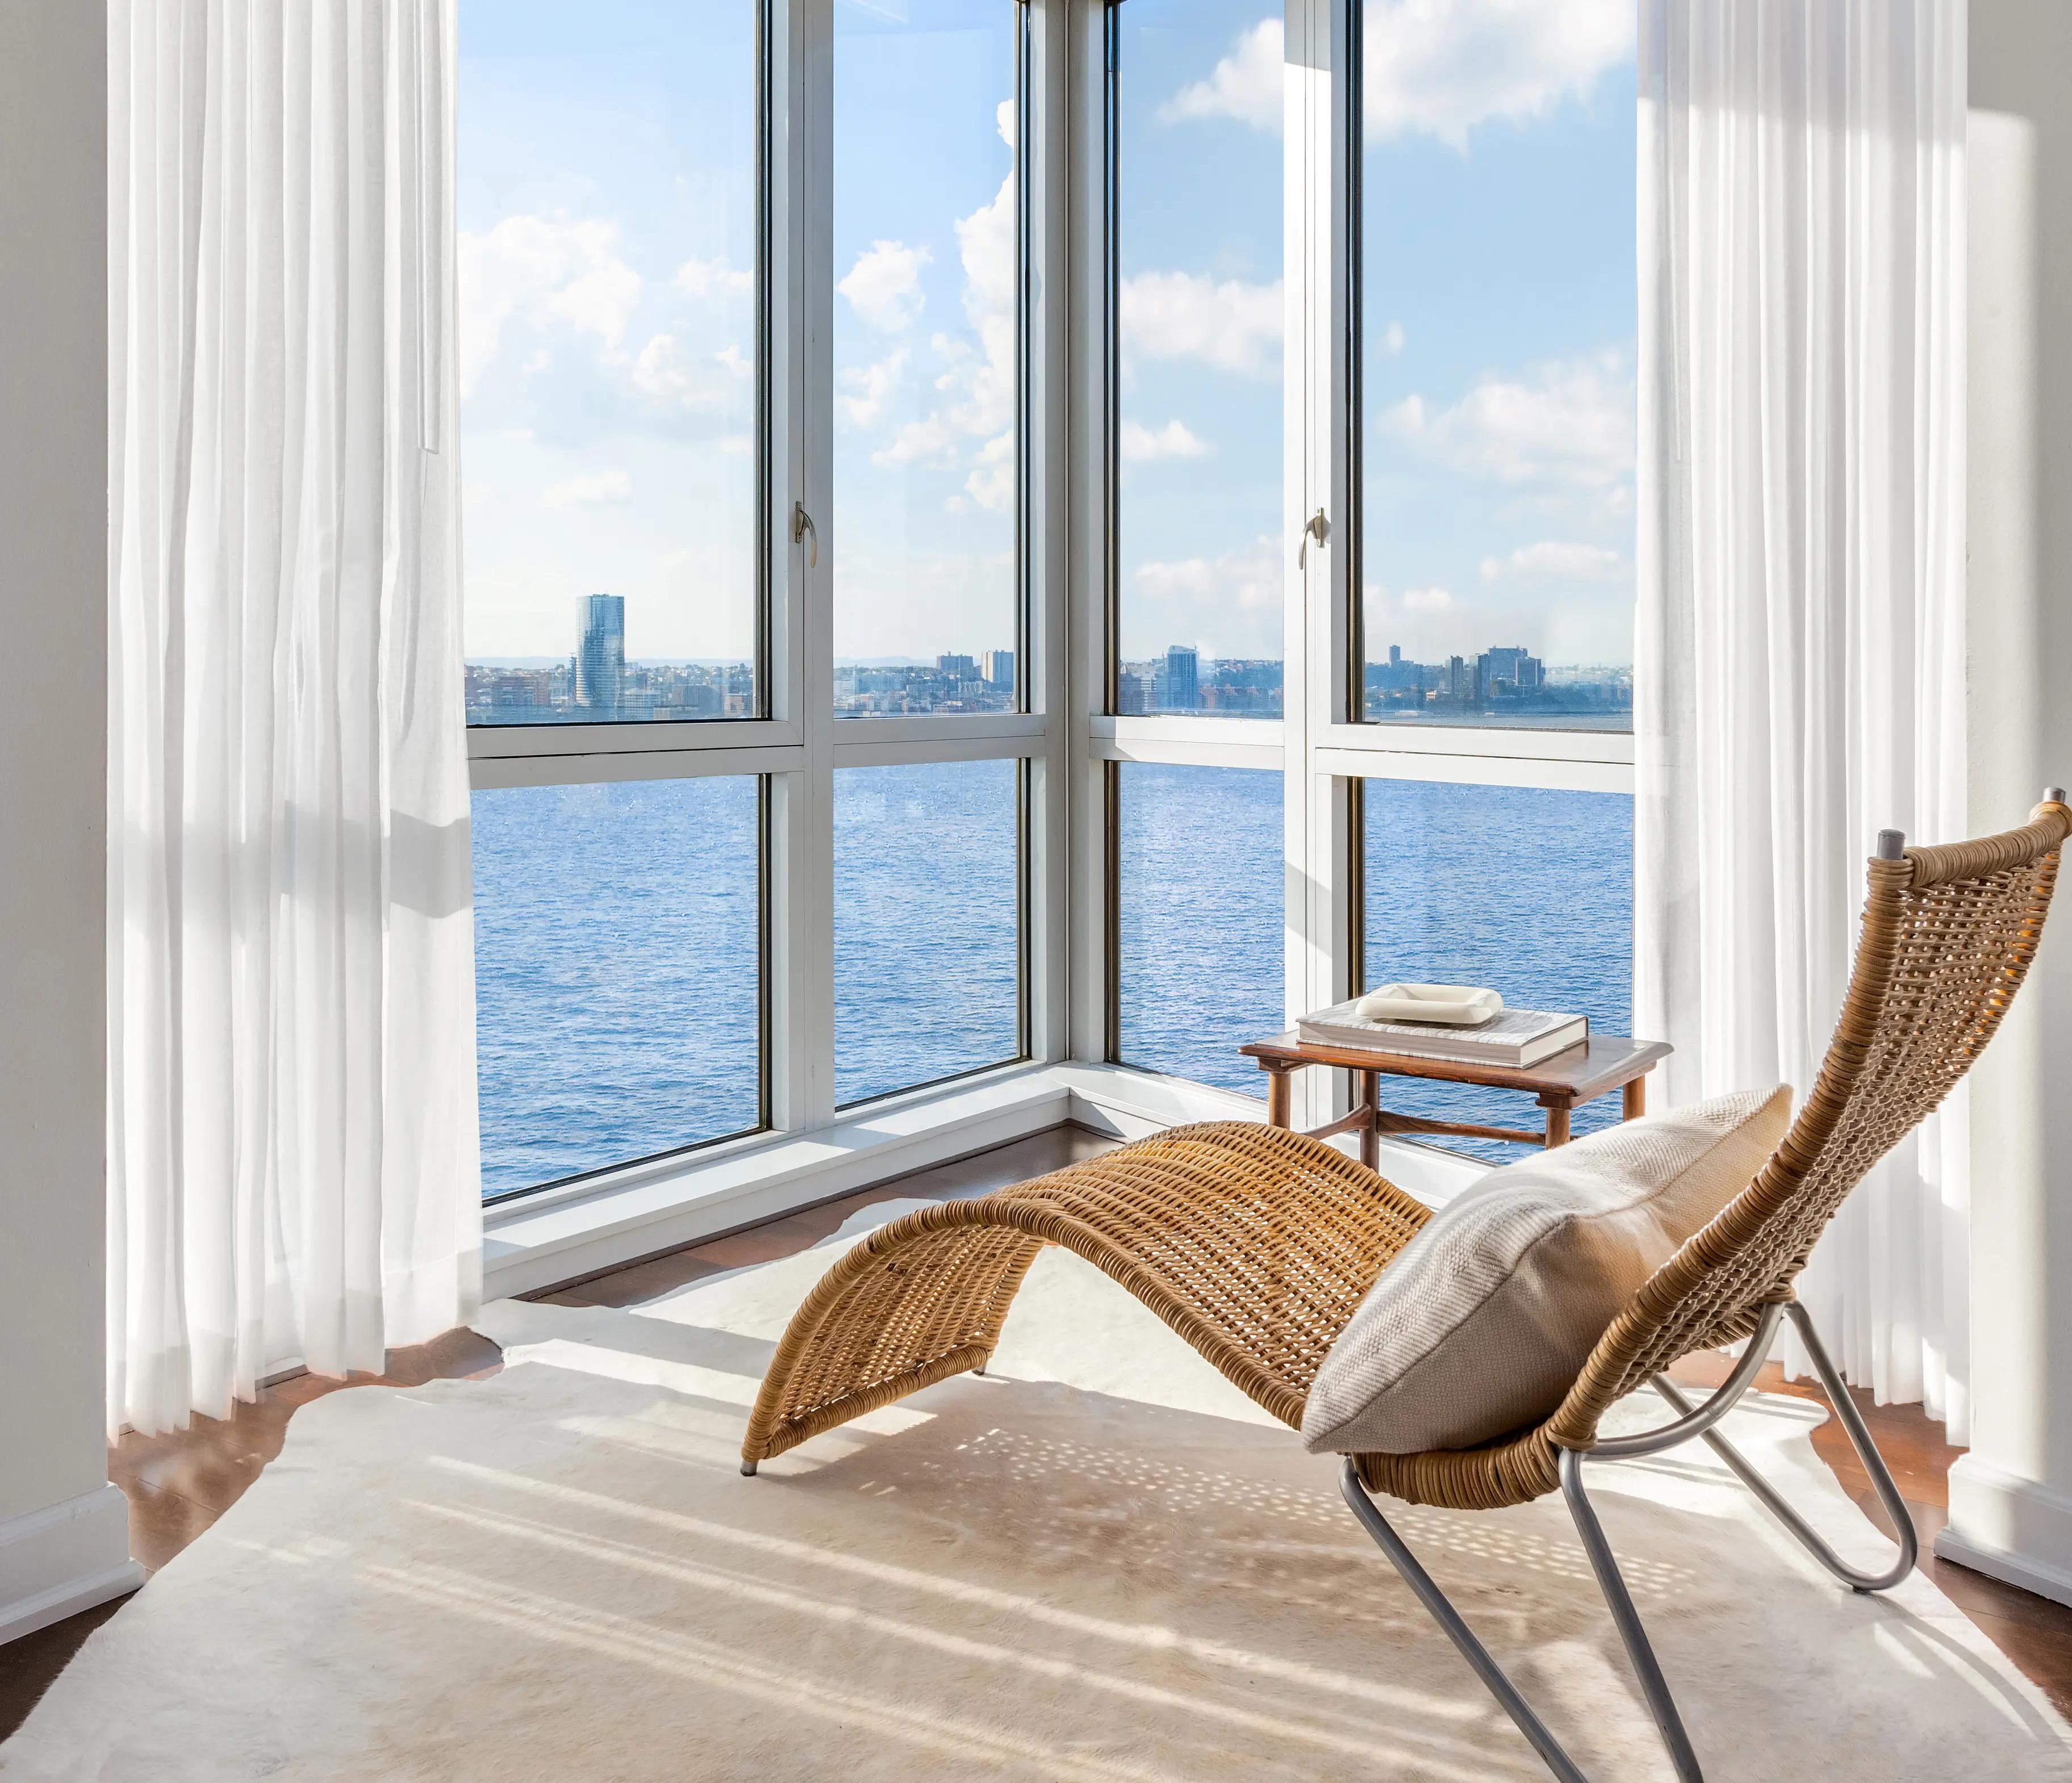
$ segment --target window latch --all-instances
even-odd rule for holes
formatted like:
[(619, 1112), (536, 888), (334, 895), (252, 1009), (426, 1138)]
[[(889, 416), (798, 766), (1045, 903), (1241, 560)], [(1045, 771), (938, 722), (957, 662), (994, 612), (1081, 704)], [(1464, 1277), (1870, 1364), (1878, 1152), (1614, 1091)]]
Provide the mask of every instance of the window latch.
[(811, 517), (800, 502), (795, 501), (791, 528), (791, 539), (795, 545), (802, 542), (809, 532), (812, 540), (808, 567), (817, 569), (818, 551), (817, 530)]
[(1321, 545), (1328, 540), (1331, 529), (1325, 511), (1321, 506), (1305, 524), (1298, 553), (1298, 567), (1306, 567), (1307, 547), (1312, 538)]

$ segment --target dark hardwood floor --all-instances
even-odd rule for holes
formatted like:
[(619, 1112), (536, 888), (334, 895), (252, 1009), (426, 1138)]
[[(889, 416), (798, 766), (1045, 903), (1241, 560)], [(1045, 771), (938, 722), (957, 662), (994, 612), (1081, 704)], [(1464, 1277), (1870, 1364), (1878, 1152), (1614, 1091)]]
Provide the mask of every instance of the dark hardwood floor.
[[(500, 1366), (500, 1352), (486, 1339), (462, 1329), (419, 1348), (390, 1352), (386, 1374), (339, 1381), (302, 1375), (274, 1384), (227, 1420), (197, 1418), (187, 1432), (147, 1439), (128, 1434), (109, 1450), (109, 1474), (130, 1498), (132, 1553), (151, 1571), (167, 1563), (228, 1508), (280, 1452), (289, 1420), (298, 1407), (330, 1392), (367, 1385), (417, 1385), (434, 1378), (479, 1378)], [(705, 1276), (792, 1254), (830, 1235), (856, 1212), (895, 1199), (946, 1200), (981, 1194), (1107, 1149), (1109, 1142), (1076, 1128), (1063, 1128), (729, 1235), (659, 1255), (533, 1296), (555, 1304), (622, 1307), (639, 1303)], [(1855, 1398), (1894, 1474), (1924, 1542), (1921, 1571), (2064, 1712), (2072, 1716), (2072, 1610), (1934, 1558), (1926, 1549), (1947, 1519), (1948, 1467), (1959, 1454), (1918, 1406), (1877, 1407), (1861, 1392)], [(120, 1608), (118, 1600), (0, 1648), (0, 1740), (11, 1733), (95, 1627)], [(1832, 1419), (1815, 1434), (1815, 1448), (1875, 1524), (1889, 1527), (1844, 1433)], [(1812, 1382), (1787, 1382), (1774, 1365), (1758, 1377), (1762, 1389), (1826, 1403)], [(1726, 1370), (1708, 1356), (1679, 1365), (1677, 1378), (1700, 1387), (1714, 1384)]]

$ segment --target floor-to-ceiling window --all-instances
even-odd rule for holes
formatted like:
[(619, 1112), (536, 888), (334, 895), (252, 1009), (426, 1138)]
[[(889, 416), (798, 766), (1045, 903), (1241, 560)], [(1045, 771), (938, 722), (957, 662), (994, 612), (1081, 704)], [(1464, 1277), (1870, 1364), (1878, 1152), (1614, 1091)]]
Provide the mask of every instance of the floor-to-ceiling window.
[(458, 348), (464, 456), (467, 692), (473, 760), (479, 1072), (485, 1194), (492, 1199), (660, 1160), (771, 1127), (809, 1130), (851, 1105), (1020, 1058), (1027, 1049), (1024, 843), (1031, 802), (1024, 642), (1022, 9), (1012, 0), (462, 0), (458, 30)]
[[(1285, 294), (1281, 17), (1259, 0), (1129, 0), (1112, 18), (1111, 236), (1113, 242), (1110, 713), (1146, 737), (1182, 740), (1208, 717), (1276, 750), (1283, 704), (1286, 584), (1282, 548)], [(1283, 774), (1280, 766), (1231, 766), (1215, 758), (1160, 760), (1155, 750), (1112, 767), (1114, 882), (1112, 1047), (1118, 1061), (1248, 1092), (1258, 1074), (1235, 1047), (1279, 1026), (1283, 1007)]]
[[(1130, 2), (1112, 10), (1107, 36), (1112, 290), (1110, 686), (1096, 751), (1108, 762), (1112, 1058), (1256, 1094), (1259, 1077), (1235, 1046), (1375, 981), (1442, 979), (1495, 984), (1512, 1003), (1585, 1013), (1601, 1031), (1630, 1025), (1635, 101), (1633, 8), (1600, 0), (1493, 9), (1466, 0)], [(1391, 1085), (1404, 1110), (1517, 1125), (1518, 1110), (1440, 1087)], [(1346, 1091), (1312, 1073), (1297, 1100), (1319, 1118)]]
[[(1490, 9), (1362, 0), (1346, 58), (1362, 69), (1346, 158), (1348, 250), (1355, 323), (1351, 427), (1354, 717), (1376, 742), (1408, 730), (1465, 752), (1442, 779), (1400, 755), (1359, 790), (1363, 980), (1489, 984), (1513, 1004), (1586, 1013), (1599, 1031), (1631, 1031), (1632, 796), (1617, 785), (1631, 728), (1634, 556), (1637, 106), (1634, 7), (1623, 0), (1515, 8), (1501, 39), (1483, 34)], [(1408, 1111), (1517, 1125), (1517, 1099), (1392, 1083), (1390, 1103)], [(1581, 1111), (1579, 1132), (1617, 1117), (1614, 1102)], [(1466, 1143), (1495, 1159), (1515, 1149)]]
[[(1230, 1091), (1259, 1087), (1237, 1046), (1379, 978), (1467, 976), (1621, 1027), (1630, 1009), (1634, 75), (1630, 6), (1311, 0), (461, 0), (458, 227), (485, 1186), (495, 1197), (636, 1168), (629, 1183), (705, 1169), (689, 1150), (873, 1125), (872, 1103), (899, 1096), (902, 1134), (997, 1066), (1103, 1060)], [(1297, 1111), (1321, 1116), (1344, 1091), (1313, 1073)]]
[[(579, 739), (606, 728), (674, 740), (766, 711), (767, 575), (760, 492), (767, 480), (764, 32), (754, 0), (708, 0), (668, 7), (626, 0), (470, 0), (459, 10), (458, 208), (467, 715), (474, 733), (504, 747), (474, 798), (479, 1091), (485, 1197), (494, 1198), (758, 1128), (766, 1122), (763, 893), (767, 792), (760, 775), (716, 773), (717, 758), (686, 751), (684, 777), (623, 779), (615, 769), (655, 755), (586, 755)], [(569, 752), (526, 754), (521, 738), (553, 730)]]

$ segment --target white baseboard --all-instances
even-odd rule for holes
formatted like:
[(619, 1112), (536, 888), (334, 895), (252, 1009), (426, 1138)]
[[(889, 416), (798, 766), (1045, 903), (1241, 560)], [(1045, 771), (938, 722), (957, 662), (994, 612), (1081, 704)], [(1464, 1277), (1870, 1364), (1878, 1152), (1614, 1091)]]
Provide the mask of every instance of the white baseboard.
[(1934, 1543), (1938, 1556), (2061, 1603), (2072, 1605), (2072, 1494), (2004, 1469), (1973, 1452), (1960, 1456), (1949, 1472), (1950, 1521)]
[(0, 1645), (134, 1590), (144, 1582), (144, 1570), (129, 1556), (128, 1504), (121, 1489), (110, 1483), (69, 1500), (0, 1522)]

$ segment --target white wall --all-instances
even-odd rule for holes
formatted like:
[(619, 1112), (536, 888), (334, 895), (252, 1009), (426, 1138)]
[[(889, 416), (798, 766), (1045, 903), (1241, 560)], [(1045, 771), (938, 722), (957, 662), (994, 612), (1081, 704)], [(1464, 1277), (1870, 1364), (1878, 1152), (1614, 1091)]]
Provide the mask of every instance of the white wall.
[[(1970, 657), (1972, 828), (1978, 831), (2016, 821), (2047, 784), (2072, 784), (2072, 6), (2062, 0), (1972, 0), (1970, 13)], [(1942, 1554), (2072, 1603), (2072, 886), (2066, 886), (2029, 984), (1973, 1078), (1973, 1449), (1951, 1473), (1951, 1524), (1938, 1547)]]
[(105, 1479), (103, 1414), (104, 908), (106, 561), (105, 53), (102, 7), (79, 0), (0, 6), (0, 636), (6, 639), (6, 691), (0, 698), (0, 1640), (132, 1587), (125, 1502)]

